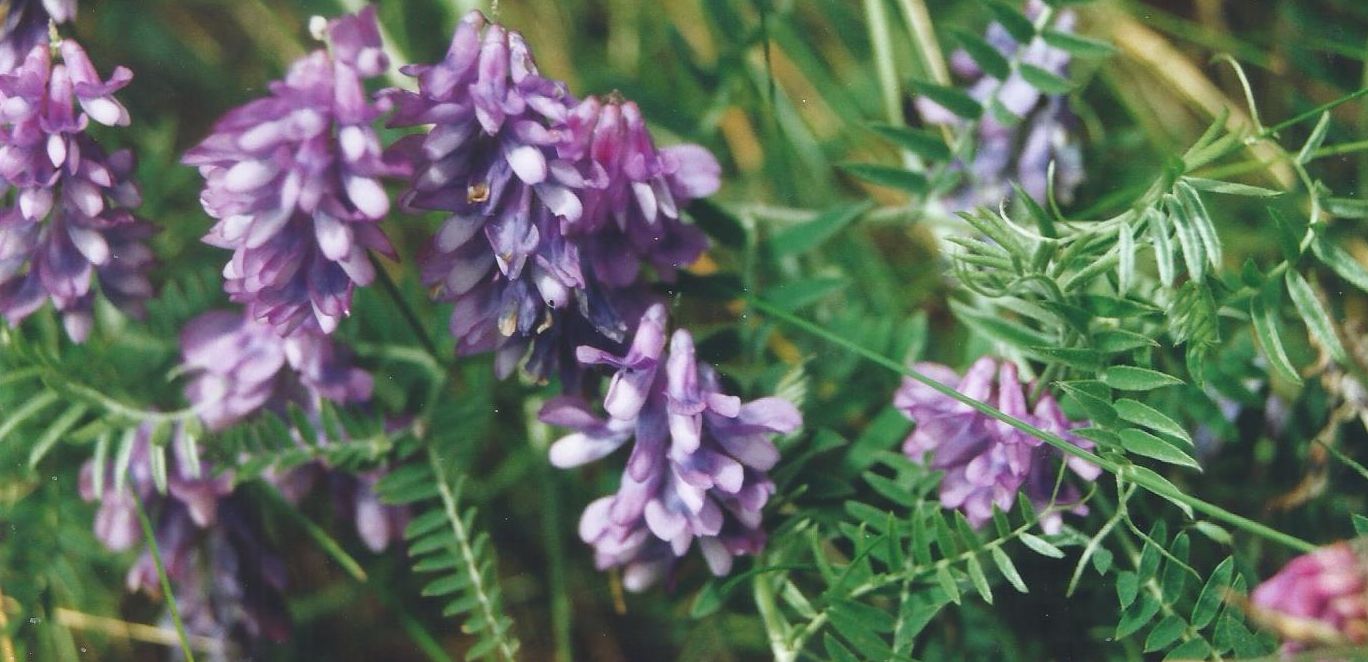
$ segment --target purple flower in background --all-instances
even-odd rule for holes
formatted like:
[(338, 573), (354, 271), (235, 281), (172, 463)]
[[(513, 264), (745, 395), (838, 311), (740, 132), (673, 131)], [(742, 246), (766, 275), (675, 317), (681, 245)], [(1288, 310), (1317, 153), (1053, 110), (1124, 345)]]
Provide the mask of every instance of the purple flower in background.
[(393, 249), (377, 224), (389, 212), (389, 199), (379, 180), (402, 173), (402, 168), (385, 161), (372, 123), (386, 110), (387, 102), (371, 102), (362, 85), (363, 79), (381, 74), (387, 66), (373, 7), (328, 23), (330, 54), (319, 50), (293, 64), (285, 80), (271, 84), (271, 96), (234, 109), (217, 123), (212, 134), (183, 157), (186, 164), (197, 166), (207, 181), (201, 200), (207, 213), (218, 221), (203, 241), (234, 252), (224, 270), (225, 288), (235, 302), (244, 303), (253, 317), (267, 322), (283, 335), (302, 329), (331, 333), (350, 310), (353, 287), (370, 283), (376, 275), (367, 250), (373, 249), (393, 257)]
[(142, 204), (140, 194), (132, 179), (134, 160), (130, 151), (108, 154), (85, 132), (90, 120), (113, 127), (129, 124), (128, 112), (112, 95), (132, 79), (128, 69), (118, 67), (107, 81), (100, 78), (83, 49), (71, 39), (60, 43), (61, 62), (54, 64), (46, 40), (28, 53), (22, 65), (0, 78), (0, 176), (11, 188), (6, 205), (0, 208), (0, 312), (15, 325), (50, 300), (61, 313), (69, 337), (82, 342), (90, 332), (96, 280), (101, 291), (120, 308), (137, 315), (153, 289), (145, 275), (154, 258), (144, 243), (154, 229), (128, 211)]
[[(1055, 488), (1063, 454), (1039, 440), (979, 412), (916, 381), (907, 378), (895, 396), (894, 404), (917, 424), (902, 449), (912, 459), (944, 472), (940, 490), (940, 501), (944, 508), (961, 510), (972, 525), (980, 526), (992, 518), (993, 509), (1010, 510), (1021, 490), (1040, 508), (1051, 504), (1058, 508), (1078, 503), (1082, 493), (1066, 481), (1056, 494)], [(1033, 410), (1027, 408), (1026, 394), (1014, 364), (985, 357), (975, 362), (962, 378), (947, 366), (927, 363), (917, 365), (917, 370), (973, 399), (995, 406), (1001, 411), (1064, 437), (1081, 448), (1092, 449), (1092, 443), (1067, 432), (1082, 425), (1068, 421), (1051, 394), (1043, 394)], [(1085, 480), (1095, 480), (1101, 469), (1071, 456), (1064, 464)], [(1040, 525), (1048, 532), (1056, 532), (1063, 521), (1057, 512), (1044, 512)], [(1087, 513), (1084, 506), (1076, 504), (1072, 512)]]
[(1286, 640), (1286, 649), (1294, 652), (1307, 645), (1368, 645), (1368, 567), (1365, 563), (1365, 541), (1361, 540), (1333, 544), (1295, 558), (1276, 574), (1255, 588), (1250, 597), (1251, 611), (1256, 620), (1276, 631)]
[(186, 396), (210, 429), (222, 429), (268, 406), (279, 413), (290, 402), (303, 406), (306, 411), (315, 411), (319, 400), (326, 399), (339, 403), (355, 403), (369, 399), (374, 381), (368, 373), (351, 366), (344, 350), (319, 331), (301, 332), (283, 339), (267, 324), (233, 311), (212, 311), (201, 315), (187, 324), (181, 336), (184, 365), (193, 376), (186, 388)]
[[(963, 49), (953, 53), (949, 61), (953, 72), (969, 82), (968, 93), (986, 109), (977, 126), (976, 152), (971, 163), (964, 167), (965, 182), (943, 202), (953, 212), (981, 206), (995, 207), (1012, 195), (1011, 181), (1016, 181), (1036, 202), (1044, 202), (1048, 188), (1048, 166), (1055, 162), (1055, 193), (1059, 201), (1068, 203), (1083, 178), (1082, 155), (1074, 135), (1076, 122), (1063, 95), (1046, 95), (1029, 83), (1015, 69), (1005, 81), (987, 75)], [(1050, 46), (1038, 36), (1024, 46), (1018, 43), (1001, 24), (993, 23), (988, 27), (985, 39), (1003, 56), (1066, 78), (1071, 57), (1067, 52)], [(964, 120), (924, 96), (914, 101), (924, 123), (962, 127)], [(1054, 18), (1050, 28), (1071, 33), (1077, 18), (1073, 12), (1061, 11)], [(1039, 0), (1030, 0), (1026, 5), (1026, 14), (1035, 19), (1045, 7)], [(994, 112), (993, 106), (1000, 107), (1005, 113)]]
[(472, 12), (462, 22), (442, 63), (404, 68), (418, 80), (418, 92), (393, 91), (396, 126), (432, 125), (430, 132), (401, 140), (394, 149), (414, 165), (413, 183), (402, 202), (411, 210), (437, 210), (449, 215), (422, 256), (424, 282), (455, 303), (450, 326), (461, 354), (496, 351), (498, 375), (507, 376), (520, 362), (531, 375), (544, 378), (558, 366), (565, 372), (578, 370), (573, 348), (585, 344), (618, 349), (632, 331), (630, 324), (654, 301), (640, 273), (644, 262), (666, 279), (695, 260), (707, 245), (700, 231), (680, 221), (680, 205), (717, 190), (719, 165), (702, 147), (685, 145), (657, 151), (635, 104), (618, 99), (574, 101), (562, 83), (541, 76), (521, 35)]
[(745, 403), (722, 392), (718, 376), (710, 366), (697, 364), (691, 334), (676, 330), (665, 353), (665, 308), (656, 304), (642, 318), (630, 349), (620, 357), (589, 347), (579, 348), (580, 361), (590, 365), (606, 365), (616, 369), (603, 402), (608, 418), (600, 418), (579, 398), (563, 397), (547, 403), (540, 416), (543, 421), (575, 430), (551, 446), (551, 463), (566, 469), (603, 458), (631, 440), (633, 445), (618, 493), (590, 503), (580, 521), (580, 536), (594, 547), (598, 568), (624, 567), (624, 584), (633, 591), (644, 590), (663, 576), (696, 541), (711, 571), (720, 577), (730, 572), (734, 555), (758, 553), (766, 540), (761, 524), (763, 507), (775, 488), (767, 474), (780, 457), (771, 437), (796, 431), (802, 424), (801, 414), (788, 401), (770, 397)]
[(77, 0), (10, 0), (7, 4), (7, 9), (0, 21), (0, 73), (8, 73), (17, 67), (34, 47), (48, 44), (50, 40), (50, 23), (65, 23), (75, 19), (77, 8)]

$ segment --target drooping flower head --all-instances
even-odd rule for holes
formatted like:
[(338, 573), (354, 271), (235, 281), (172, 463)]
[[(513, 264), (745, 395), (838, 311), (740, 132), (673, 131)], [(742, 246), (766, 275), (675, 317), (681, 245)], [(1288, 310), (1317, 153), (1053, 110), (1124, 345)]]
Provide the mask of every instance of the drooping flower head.
[[(990, 519), (994, 508), (1010, 510), (1022, 489), (1037, 507), (1052, 504), (1058, 507), (1076, 503), (1081, 493), (1066, 482), (1056, 494), (1055, 487), (1062, 453), (1035, 438), (979, 412), (916, 381), (907, 378), (895, 396), (894, 404), (917, 424), (902, 449), (912, 459), (944, 472), (940, 488), (940, 501), (944, 508), (961, 510), (972, 525), (980, 526)], [(1068, 433), (1079, 426), (1065, 418), (1051, 394), (1043, 394), (1033, 410), (1028, 409), (1026, 395), (1014, 364), (985, 357), (975, 362), (962, 378), (951, 369), (939, 364), (920, 363), (916, 369), (934, 380), (955, 388), (958, 392), (1058, 435), (1084, 449), (1092, 448), (1092, 443)], [(1077, 476), (1090, 481), (1099, 476), (1100, 468), (1071, 456), (1066, 464)], [(1062, 520), (1057, 512), (1044, 513), (1041, 526), (1051, 532), (1058, 530)], [(1079, 505), (1072, 510), (1083, 514), (1087, 510)]]
[(234, 252), (224, 271), (225, 289), (234, 301), (245, 304), (253, 317), (266, 321), (283, 335), (300, 328), (331, 333), (349, 312), (354, 286), (369, 284), (375, 276), (368, 249), (394, 256), (391, 245), (376, 224), (389, 212), (389, 200), (380, 179), (402, 173), (402, 169), (385, 161), (372, 123), (386, 110), (386, 101), (372, 102), (363, 86), (363, 80), (383, 73), (389, 64), (381, 45), (374, 7), (327, 23), (328, 52), (317, 51), (294, 63), (284, 80), (270, 85), (271, 95), (232, 110), (216, 124), (211, 135), (184, 156), (184, 163), (198, 167), (207, 182), (201, 198), (205, 211), (218, 221), (203, 241)]
[[(1013, 194), (1011, 183), (1016, 181), (1037, 203), (1046, 201), (1049, 163), (1055, 162), (1055, 194), (1061, 202), (1068, 202), (1083, 178), (1081, 151), (1074, 135), (1076, 122), (1064, 95), (1045, 94), (1026, 81), (1016, 68), (1004, 81), (985, 73), (965, 50), (954, 51), (949, 61), (953, 72), (969, 83), (968, 93), (986, 109), (977, 126), (976, 152), (972, 162), (964, 170), (965, 180), (944, 203), (951, 212), (986, 206), (995, 208)], [(1026, 45), (1018, 43), (1000, 23), (989, 25), (985, 40), (1004, 57), (1039, 68), (1059, 76), (1066, 76), (1071, 58), (1068, 52), (1050, 46), (1039, 36)], [(925, 123), (961, 127), (963, 120), (923, 95), (914, 102)], [(1071, 11), (1060, 11), (1050, 25), (1051, 29), (1070, 33), (1077, 19)], [(1034, 20), (1046, 7), (1040, 0), (1028, 0), (1025, 13)]]
[(580, 348), (580, 359), (587, 364), (611, 366), (615, 371), (603, 403), (608, 418), (599, 418), (582, 399), (567, 396), (549, 402), (541, 412), (542, 421), (574, 430), (551, 447), (551, 463), (566, 469), (603, 458), (630, 441), (634, 442), (618, 492), (589, 504), (580, 521), (580, 536), (594, 547), (598, 568), (623, 567), (625, 585), (631, 590), (643, 590), (665, 575), (696, 541), (711, 571), (719, 576), (729, 573), (735, 555), (757, 553), (763, 546), (762, 509), (775, 488), (767, 474), (780, 458), (771, 438), (800, 428), (802, 415), (788, 401), (770, 397), (749, 402), (724, 394), (716, 371), (696, 361), (692, 337), (686, 330), (676, 330), (665, 353), (665, 310), (659, 305), (650, 308), (639, 324), (630, 350), (620, 357), (589, 347)]
[(127, 126), (128, 113), (112, 95), (131, 81), (131, 71), (119, 66), (108, 80), (101, 79), (83, 49), (71, 39), (60, 43), (61, 62), (55, 63), (46, 41), (29, 51), (21, 67), (0, 76), (0, 178), (12, 188), (0, 209), (0, 311), (14, 325), (51, 300), (61, 314), (69, 336), (78, 342), (86, 339), (92, 324), (91, 313), (97, 288), (118, 306), (137, 315), (152, 289), (145, 275), (154, 258), (143, 242), (154, 230), (130, 211), (141, 204), (141, 195), (132, 180), (134, 161), (131, 151), (107, 154), (85, 131), (91, 120), (109, 126)]
[(0, 17), (0, 73), (7, 73), (19, 66), (26, 56), (35, 46), (48, 44), (50, 37), (50, 23), (59, 24), (74, 20), (77, 12), (77, 0), (10, 0), (2, 7), (5, 12)]
[(529, 373), (542, 378), (557, 367), (576, 369), (573, 352), (581, 343), (616, 348), (631, 335), (631, 324), (653, 300), (639, 275), (643, 261), (665, 278), (696, 259), (704, 246), (702, 234), (679, 221), (679, 205), (717, 189), (718, 165), (702, 148), (685, 146), (656, 151), (636, 106), (620, 99), (574, 101), (562, 83), (542, 77), (522, 36), (471, 12), (462, 22), (442, 63), (405, 68), (418, 81), (418, 92), (394, 91), (396, 126), (432, 125), (430, 132), (401, 141), (395, 148), (415, 164), (412, 187), (402, 200), (409, 209), (443, 211), (449, 215), (423, 256), (424, 281), (455, 305), (450, 324), (461, 354), (497, 351), (499, 375), (507, 376), (520, 362)]
[(1282, 635), (1288, 650), (1295, 651), (1305, 646), (1322, 645), (1368, 645), (1368, 563), (1365, 554), (1365, 540), (1361, 540), (1333, 544), (1295, 558), (1276, 574), (1255, 588), (1250, 597), (1253, 618)]
[(676, 271), (695, 262), (707, 247), (707, 240), (700, 229), (681, 220), (681, 208), (691, 201), (713, 194), (719, 187), (720, 166), (710, 152), (696, 145), (684, 144), (657, 150), (638, 106), (614, 93), (605, 99), (589, 97), (570, 110), (565, 123), (566, 140), (557, 146), (560, 156), (576, 161), (587, 160), (606, 174), (606, 184), (599, 188), (587, 188), (583, 191), (584, 213), (579, 221), (568, 224), (567, 233), (577, 239), (585, 236), (585, 257), (595, 276), (606, 285), (621, 288), (635, 283), (642, 263), (651, 265), (659, 276), (670, 281)]
[[(500, 376), (508, 375), (536, 340), (545, 340), (555, 324), (554, 313), (578, 304), (574, 294), (586, 290), (578, 249), (561, 234), (561, 223), (580, 219), (583, 205), (575, 191), (585, 185), (585, 177), (573, 164), (557, 158), (552, 149), (559, 137), (551, 127), (563, 120), (570, 98), (563, 84), (541, 76), (520, 33), (487, 22), (481, 13), (472, 12), (460, 23), (445, 57), (439, 64), (407, 66), (403, 71), (417, 79), (418, 92), (395, 91), (394, 126), (433, 125), (430, 131), (395, 145), (414, 162), (413, 184), (402, 200), (409, 209), (441, 211), (450, 214), (422, 255), (423, 281), (455, 305), (450, 324), (462, 355), (497, 350)], [(614, 317), (600, 330), (622, 337)]]

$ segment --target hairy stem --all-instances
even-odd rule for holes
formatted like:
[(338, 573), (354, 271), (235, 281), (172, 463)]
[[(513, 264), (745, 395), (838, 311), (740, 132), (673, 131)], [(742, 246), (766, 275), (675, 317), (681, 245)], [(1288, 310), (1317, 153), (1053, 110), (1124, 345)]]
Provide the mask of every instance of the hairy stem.
[(190, 639), (180, 614), (175, 596), (161, 556), (150, 520), (146, 512), (142, 499), (134, 489), (130, 489), (135, 505), (139, 522), (143, 532), (149, 553), (153, 559), (161, 588), (176, 631), (180, 646), (187, 662), (194, 662), (195, 658), (190, 643)]

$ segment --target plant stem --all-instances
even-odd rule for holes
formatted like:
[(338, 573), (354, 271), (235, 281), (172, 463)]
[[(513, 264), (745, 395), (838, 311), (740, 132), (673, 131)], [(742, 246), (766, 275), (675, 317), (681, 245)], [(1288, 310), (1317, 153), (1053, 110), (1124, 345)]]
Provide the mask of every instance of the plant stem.
[(139, 522), (141, 526), (149, 552), (154, 562), (162, 592), (166, 600), (183, 654), (187, 662), (194, 662), (195, 658), (190, 643), (190, 639), (181, 617), (168, 575), (167, 575), (150, 521), (141, 498), (135, 489), (130, 488), (130, 493), (133, 497)]
[(750, 306), (771, 317), (782, 321), (861, 356), (874, 363), (917, 381), (945, 396), (964, 404), (987, 416), (1032, 436), (1067, 454), (1086, 460), (1115, 475), (1119, 475), (1157, 495), (1182, 504), (1251, 533), (1302, 552), (1313, 551), (1316, 545), (1182, 492), (1156, 475), (1134, 470), (1136, 466), (1107, 458), (1078, 447), (1059, 436), (1004, 413), (989, 405), (969, 397), (894, 360), (859, 345), (835, 333), (789, 313), (760, 298), (744, 296)]
[(774, 657), (775, 662), (793, 662), (797, 657), (797, 652), (801, 647), (801, 642), (795, 642), (793, 646), (789, 646), (787, 626), (779, 612), (774, 590), (769, 578), (763, 575), (757, 575), (752, 582), (754, 599), (765, 627)]
[(422, 323), (416, 312), (405, 298), (393, 279), (385, 269), (377, 265), (376, 271), (380, 285), (399, 308), (402, 316), (413, 331), (424, 348), (439, 364), (443, 363), (441, 359), (442, 354)]
[(885, 120), (898, 127), (905, 124), (901, 108), (901, 92), (894, 55), (886, 7), (883, 0), (865, 0), (864, 7), (884, 104)]

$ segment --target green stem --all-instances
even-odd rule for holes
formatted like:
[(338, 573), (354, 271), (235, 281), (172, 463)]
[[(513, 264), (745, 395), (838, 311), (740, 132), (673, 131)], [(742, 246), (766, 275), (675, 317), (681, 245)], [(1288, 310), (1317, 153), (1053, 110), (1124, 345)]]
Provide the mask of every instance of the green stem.
[(381, 286), (398, 307), (402, 316), (413, 331), (424, 348), (434, 359), (440, 363), (442, 354), (415, 311), (404, 296), (393, 279), (385, 269), (378, 264), (375, 269)]
[(886, 120), (897, 127), (905, 124), (901, 107), (901, 92), (894, 55), (887, 13), (883, 0), (865, 0), (864, 7), (884, 103)]
[(301, 513), (275, 489), (261, 481), (260, 489), (256, 490), (280, 512), (286, 515), (291, 522), (302, 529), (318, 545), (321, 550), (336, 562), (355, 580), (363, 583), (367, 581), (367, 574), (358, 561), (346, 552), (339, 543), (326, 532), (323, 528)]
[(1115, 475), (1119, 475), (1157, 495), (1182, 504), (1253, 534), (1303, 552), (1313, 551), (1316, 545), (1182, 492), (1157, 476), (1152, 476), (1145, 472), (1127, 470), (1133, 465), (1124, 464), (1078, 447), (1058, 435), (1006, 414), (991, 406), (960, 393), (954, 389), (894, 360), (859, 345), (835, 333), (789, 313), (757, 297), (744, 296), (750, 306), (771, 317), (777, 319), (859, 355), (876, 364), (919, 382), (943, 395), (968, 406), (982, 414), (1011, 426), (1044, 442), (1067, 454), (1086, 460)]
[(189, 637), (181, 617), (168, 575), (165, 569), (150, 520), (146, 512), (141, 498), (135, 489), (130, 489), (135, 505), (139, 522), (141, 526), (149, 552), (154, 562), (162, 592), (165, 597), (173, 622), (181, 648), (187, 662), (194, 662), (195, 658), (189, 642)]
[(801, 648), (801, 640), (795, 641), (791, 646), (788, 641), (789, 637), (788, 628), (779, 611), (774, 590), (769, 578), (763, 575), (757, 575), (752, 582), (754, 599), (766, 630), (775, 662), (792, 662), (797, 659), (797, 653)]

